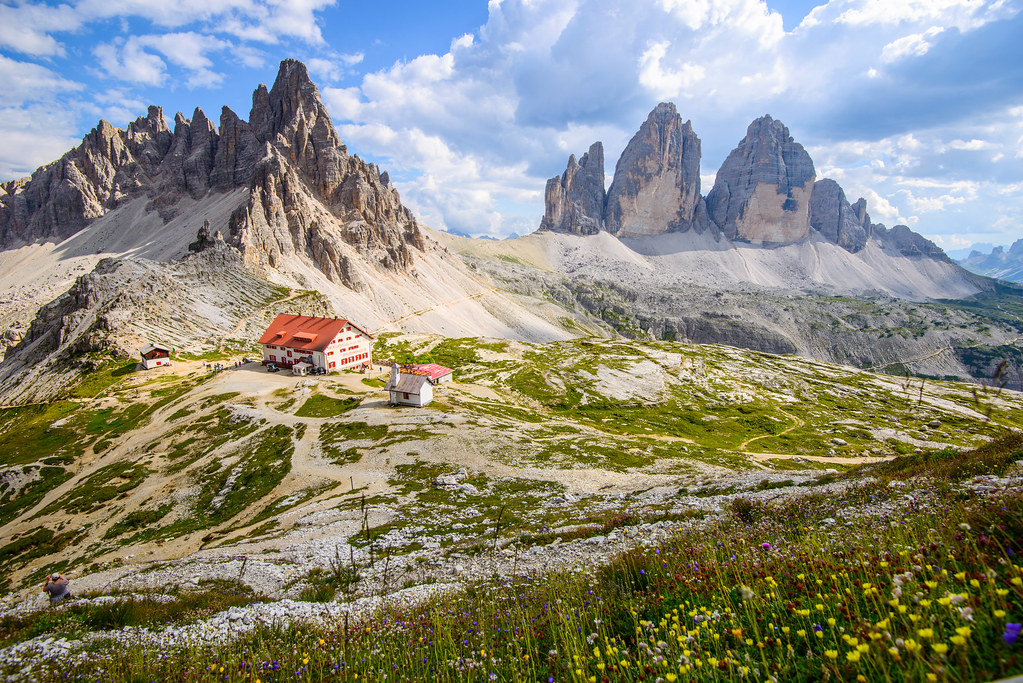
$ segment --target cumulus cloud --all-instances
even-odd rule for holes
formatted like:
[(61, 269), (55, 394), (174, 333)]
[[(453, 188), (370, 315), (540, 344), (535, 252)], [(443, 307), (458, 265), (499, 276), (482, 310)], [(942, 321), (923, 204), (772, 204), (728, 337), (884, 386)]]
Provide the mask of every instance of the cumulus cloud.
[(921, 56), (927, 53), (933, 45), (931, 39), (940, 34), (944, 29), (940, 27), (932, 27), (923, 33), (917, 33), (902, 37), (889, 43), (882, 48), (881, 57), (882, 62), (891, 63), (908, 56)]

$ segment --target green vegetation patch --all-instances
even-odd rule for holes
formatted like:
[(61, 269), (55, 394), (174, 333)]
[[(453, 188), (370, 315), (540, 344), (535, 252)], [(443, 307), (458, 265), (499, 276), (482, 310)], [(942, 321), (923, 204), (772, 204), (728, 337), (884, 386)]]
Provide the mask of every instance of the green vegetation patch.
[(68, 393), (71, 398), (91, 398), (96, 396), (133, 373), (140, 361), (109, 360), (102, 363), (99, 368), (85, 374), (80, 382)]
[(0, 451), (3, 455), (5, 465), (34, 463), (45, 458), (58, 457), (70, 463), (85, 452), (79, 433), (72, 427), (70, 417), (80, 408), (77, 403), (69, 401), (57, 401), (52, 403), (0, 409)]
[(357, 398), (340, 399), (320, 394), (316, 394), (308, 399), (294, 414), (299, 417), (325, 418), (338, 416), (359, 406), (361, 400)]
[(140, 463), (120, 462), (104, 466), (77, 484), (66, 494), (43, 509), (37, 516), (42, 516), (59, 511), (69, 514), (84, 514), (97, 509), (110, 500), (123, 497), (130, 491), (139, 486), (152, 471)]

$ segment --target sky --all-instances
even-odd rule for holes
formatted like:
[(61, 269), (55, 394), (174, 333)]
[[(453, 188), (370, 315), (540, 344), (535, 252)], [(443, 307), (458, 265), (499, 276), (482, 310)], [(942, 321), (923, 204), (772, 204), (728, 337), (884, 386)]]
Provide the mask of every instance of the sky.
[(501, 237), (532, 232), (541, 221), (545, 179), (563, 173), (569, 154), (582, 155), (593, 141), (603, 141), (608, 184), (621, 151), (657, 103), (671, 100), (702, 140), (702, 194), (709, 192), (717, 169), (754, 119), (766, 113), (782, 121), (813, 158), (818, 175), (840, 182), (850, 201), (864, 196), (874, 222), (908, 225), (954, 254), (973, 245), (1009, 244), (1023, 235), (1023, 0), (454, 0), (394, 0), (383, 4), (338, 0), (71, 0), (48, 2), (0, 1), (0, 181), (23, 177), (72, 148), (101, 118), (122, 127), (157, 103), (171, 124), (178, 110), (190, 118), (197, 105), (216, 122), (224, 105), (248, 119), (252, 90), (260, 83), (272, 84), (280, 60), (291, 56), (305, 62), (348, 149), (389, 171), (406, 204), (430, 227), (476, 236)]

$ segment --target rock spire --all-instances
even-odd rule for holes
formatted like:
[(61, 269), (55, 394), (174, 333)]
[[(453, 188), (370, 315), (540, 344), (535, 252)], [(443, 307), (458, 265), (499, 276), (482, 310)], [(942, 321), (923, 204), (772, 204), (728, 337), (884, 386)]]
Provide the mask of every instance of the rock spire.
[(718, 171), (714, 185), (706, 200), (710, 217), (729, 239), (767, 244), (783, 244), (807, 239), (810, 230), (809, 205), (816, 173), (811, 158), (802, 146), (794, 141), (786, 126), (766, 114), (751, 123), (744, 138), (729, 155)]

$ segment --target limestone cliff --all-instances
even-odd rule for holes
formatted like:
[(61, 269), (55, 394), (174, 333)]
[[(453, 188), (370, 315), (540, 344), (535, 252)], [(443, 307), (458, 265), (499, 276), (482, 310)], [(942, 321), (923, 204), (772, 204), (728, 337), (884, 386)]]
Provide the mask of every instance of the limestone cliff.
[(693, 131), (690, 121), (683, 122), (673, 103), (662, 103), (657, 105), (625, 148), (616, 166), (613, 182), (608, 191), (605, 214), (605, 227), (608, 232), (619, 237), (631, 237), (685, 231), (695, 227), (703, 229), (700, 187), (700, 140)]
[(868, 240), (874, 240), (891, 253), (912, 258), (926, 258), (947, 263), (953, 262), (941, 248), (904, 225), (897, 225), (888, 230), (883, 224), (873, 224), (866, 210), (866, 200), (860, 197), (855, 204), (849, 204), (841, 187), (832, 179), (823, 179), (815, 183), (810, 203), (810, 219), (812, 227), (826, 239), (854, 254), (867, 245)]
[(577, 162), (575, 155), (570, 156), (566, 170), (560, 177), (556, 176), (548, 180), (545, 189), (545, 213), (540, 225), (540, 229), (584, 235), (594, 234), (603, 228), (603, 216), (606, 194), (604, 183), (604, 160), (602, 143), (598, 141), (592, 144)]
[(0, 184), (0, 248), (38, 241), (60, 241), (74, 234), (95, 219), (133, 199), (145, 197), (166, 221), (174, 216), (184, 197), (198, 200), (211, 194), (248, 188), (247, 200), (233, 213), (227, 225), (210, 226), (225, 235), (227, 243), (239, 249), (252, 268), (274, 267), (285, 254), (306, 253), (330, 278), (357, 290), (364, 285), (350, 257), (350, 248), (385, 269), (411, 272), (415, 250), (423, 250), (423, 238), (416, 219), (402, 203), (386, 174), (346, 151), (303, 64), (294, 60), (284, 60), (271, 90), (262, 85), (256, 89), (248, 123), (224, 106), (219, 129), (197, 108), (189, 120), (178, 113), (172, 134), (158, 106), (122, 130), (103, 121), (76, 147), (57, 161), (37, 170), (31, 178)]
[(826, 178), (815, 182), (810, 201), (810, 225), (828, 240), (842, 247), (852, 253), (856, 253), (866, 245), (870, 232), (871, 224), (869, 216), (866, 212), (866, 201), (861, 197), (855, 205), (850, 205), (841, 187), (833, 180)]
[(714, 185), (706, 200), (710, 217), (729, 239), (762, 244), (783, 244), (801, 241), (808, 237), (810, 228), (809, 205), (815, 177), (813, 162), (803, 147), (794, 141), (786, 127), (766, 114), (749, 125), (745, 137), (729, 155), (718, 171)]

